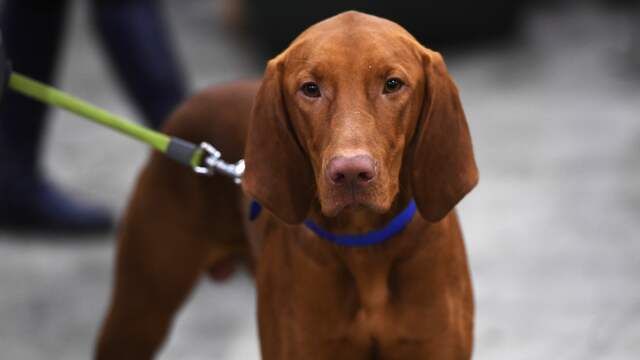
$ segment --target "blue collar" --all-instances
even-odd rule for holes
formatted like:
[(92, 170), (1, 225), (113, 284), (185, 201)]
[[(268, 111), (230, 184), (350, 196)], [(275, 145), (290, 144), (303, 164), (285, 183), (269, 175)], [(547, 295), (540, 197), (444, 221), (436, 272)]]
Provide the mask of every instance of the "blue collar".
[[(392, 219), (387, 225), (380, 229), (361, 234), (334, 234), (320, 227), (320, 226), (308, 219), (304, 221), (304, 225), (318, 236), (324, 239), (335, 243), (339, 245), (359, 247), (374, 245), (382, 242), (394, 236), (402, 231), (409, 224), (416, 212), (416, 205), (414, 200), (412, 199), (406, 208)], [(252, 200), (250, 206), (249, 220), (253, 221), (259, 216), (262, 209), (262, 206), (254, 200)]]

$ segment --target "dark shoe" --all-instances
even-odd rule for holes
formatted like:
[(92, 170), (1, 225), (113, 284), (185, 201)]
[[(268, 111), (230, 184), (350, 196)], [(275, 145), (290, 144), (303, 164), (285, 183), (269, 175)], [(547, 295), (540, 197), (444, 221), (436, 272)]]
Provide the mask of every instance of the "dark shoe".
[(113, 227), (113, 220), (107, 209), (77, 202), (40, 178), (33, 179), (25, 178), (18, 181), (4, 181), (4, 184), (0, 184), (0, 227), (16, 230), (67, 233), (104, 233), (110, 231)]

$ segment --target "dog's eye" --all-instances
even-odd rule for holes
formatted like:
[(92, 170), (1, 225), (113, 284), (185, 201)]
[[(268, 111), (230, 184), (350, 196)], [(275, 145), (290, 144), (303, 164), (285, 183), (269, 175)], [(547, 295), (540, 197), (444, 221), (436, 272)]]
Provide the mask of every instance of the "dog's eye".
[(384, 91), (382, 91), (386, 94), (395, 92), (399, 90), (404, 84), (400, 79), (396, 78), (390, 78), (392, 79), (388, 79), (385, 83)]
[(306, 82), (301, 86), (301, 90), (305, 96), (314, 98), (319, 97), (321, 96), (319, 85), (313, 82)]

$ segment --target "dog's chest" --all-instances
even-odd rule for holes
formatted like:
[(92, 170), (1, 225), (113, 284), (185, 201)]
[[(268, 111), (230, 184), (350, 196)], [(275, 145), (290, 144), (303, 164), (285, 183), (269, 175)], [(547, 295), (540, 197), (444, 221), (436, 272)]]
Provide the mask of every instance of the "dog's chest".
[(405, 274), (412, 271), (410, 263), (399, 263), (395, 258), (383, 253), (378, 255), (364, 251), (359, 255), (350, 257), (343, 262), (333, 260), (324, 262), (316, 248), (312, 253), (321, 257), (310, 260), (304, 249), (294, 245), (282, 243), (282, 247), (266, 245), (266, 250), (271, 264), (277, 263), (281, 272), (276, 276), (270, 264), (263, 264), (271, 270), (262, 272), (266, 277), (258, 276), (259, 298), (259, 315), (262, 323), (274, 322), (272, 329), (261, 329), (261, 338), (267, 332), (275, 331), (287, 338), (290, 345), (296, 347), (295, 353), (306, 348), (320, 349), (325, 354), (317, 358), (348, 359), (383, 359), (402, 352), (413, 354), (421, 352), (430, 334), (430, 327), (446, 319), (430, 305), (433, 301), (423, 289), (416, 291), (409, 289), (409, 284), (399, 280)]
[(464, 257), (460, 246), (461, 239), (446, 237), (428, 237), (420, 227), (409, 227), (403, 235), (377, 247), (369, 247), (337, 252), (335, 246), (316, 238), (301, 227), (286, 227), (268, 223), (266, 218), (261, 220), (256, 273), (258, 292), (258, 312), (263, 359), (373, 359), (466, 358), (450, 354), (468, 354), (470, 347), (470, 332), (473, 312), (468, 274), (458, 268)]
[(425, 293), (415, 292), (408, 288), (409, 284), (402, 280), (403, 273), (411, 270), (409, 265), (391, 254), (366, 252), (360, 254), (349, 256), (343, 266), (330, 275), (335, 286), (332, 290), (327, 289), (326, 292), (335, 292), (335, 296), (330, 296), (325, 299), (339, 310), (341, 318), (336, 320), (336, 326), (332, 336), (358, 347), (367, 348), (382, 355), (390, 349), (420, 344), (426, 340), (425, 323), (434, 320), (435, 312), (427, 316), (430, 301)]

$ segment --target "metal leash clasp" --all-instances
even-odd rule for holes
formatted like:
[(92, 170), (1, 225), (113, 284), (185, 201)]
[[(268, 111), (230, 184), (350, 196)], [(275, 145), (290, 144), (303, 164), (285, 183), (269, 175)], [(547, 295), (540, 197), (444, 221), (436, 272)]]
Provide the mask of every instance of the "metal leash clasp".
[(193, 167), (194, 172), (203, 175), (211, 176), (217, 173), (227, 176), (233, 179), (236, 184), (240, 184), (242, 175), (243, 175), (245, 168), (245, 163), (242, 159), (235, 163), (228, 163), (223, 160), (220, 152), (210, 144), (205, 142), (202, 142), (199, 147), (204, 153), (201, 164)]

